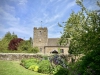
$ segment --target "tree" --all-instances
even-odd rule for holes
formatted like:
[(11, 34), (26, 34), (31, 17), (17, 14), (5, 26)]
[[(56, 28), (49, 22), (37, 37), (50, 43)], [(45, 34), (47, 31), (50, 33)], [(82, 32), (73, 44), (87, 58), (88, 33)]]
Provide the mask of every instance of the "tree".
[(99, 14), (95, 11), (89, 11), (83, 6), (82, 2), (77, 0), (77, 3), (80, 7), (81, 5), (81, 11), (77, 12), (79, 13), (72, 12), (72, 15), (71, 13), (70, 17), (66, 23), (65, 27), (64, 25), (64, 30), (62, 35), (60, 43), (67, 43), (66, 40), (67, 39), (66, 36), (70, 36), (71, 40), (70, 41), (69, 53), (77, 55), (81, 53), (86, 53), (90, 52), (95, 49), (96, 49), (98, 44), (100, 44), (99, 38), (100, 36), (99, 31), (100, 33), (100, 14)]
[[(64, 30), (63, 34), (61, 38), (62, 43), (67, 43), (65, 39), (67, 38), (65, 37), (69, 35), (71, 39), (70, 42), (69, 53), (72, 54), (76, 55), (80, 54), (84, 54), (84, 55), (80, 60), (82, 61), (76, 61), (78, 62), (74, 63), (74, 69), (71, 70), (73, 74), (69, 74), (72, 75), (99, 75), (100, 73), (100, 64), (98, 64), (100, 61), (100, 13), (98, 13), (98, 12), (94, 10), (90, 11), (85, 8), (81, 1), (77, 0), (77, 4), (81, 7), (81, 11), (80, 11), (77, 13), (72, 12), (72, 15), (71, 13), (70, 17), (66, 23), (65, 27), (64, 25)], [(99, 2), (98, 4), (100, 4)], [(72, 67), (73, 69), (73, 66)]]
[(32, 39), (30, 36), (29, 41), (32, 47), (32, 42), (33, 44)]
[(19, 45), (18, 50), (28, 52), (33, 48), (31, 45), (30, 40), (26, 40), (22, 41)]
[(17, 38), (17, 36), (13, 31), (12, 36), (12, 38)]
[(20, 38), (15, 38), (13, 39), (12, 39), (8, 45), (8, 49), (11, 50), (17, 50), (18, 47), (20, 42), (24, 40)]
[(38, 47), (33, 47), (35, 48), (32, 48), (31, 52), (36, 53), (40, 52), (39, 51)]
[(5, 52), (3, 51), (8, 50), (8, 45), (11, 39), (12, 40), (13, 38), (17, 38), (17, 35), (14, 34), (14, 31), (12, 35), (10, 32), (7, 32), (0, 42), (0, 52)]

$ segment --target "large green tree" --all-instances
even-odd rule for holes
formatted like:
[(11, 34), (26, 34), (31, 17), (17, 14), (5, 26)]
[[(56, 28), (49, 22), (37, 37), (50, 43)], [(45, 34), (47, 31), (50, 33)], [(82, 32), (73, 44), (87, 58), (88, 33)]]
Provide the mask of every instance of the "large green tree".
[[(64, 30), (61, 38), (60, 43), (64, 43), (64, 44), (68, 42), (66, 41), (68, 36), (70, 36), (71, 40), (70, 41), (69, 53), (71, 54), (75, 54), (76, 55), (81, 53), (85, 53), (85, 54), (92, 51), (93, 50), (97, 48), (97, 45), (100, 45), (100, 16), (99, 12), (95, 11), (92, 10), (92, 11), (86, 9), (83, 5), (81, 1), (78, 0), (76, 1), (79, 6), (81, 7), (81, 11), (77, 12), (79, 13), (72, 12), (69, 18), (64, 27)], [(98, 3), (99, 5), (99, 2)]]
[[(80, 54), (84, 54), (84, 55), (81, 59), (81, 61), (77, 61), (75, 64), (70, 67), (69, 75), (100, 75), (100, 63), (99, 65), (100, 59), (100, 12), (97, 11), (99, 10), (93, 10), (91, 11), (85, 8), (81, 1), (77, 0), (77, 4), (81, 7), (81, 11), (77, 12), (79, 13), (72, 12), (72, 13), (69, 18), (64, 27), (64, 30), (62, 36), (60, 40), (60, 43), (63, 43), (65, 46), (67, 42), (66, 39), (67, 41), (67, 36), (70, 36), (70, 42), (69, 53), (72, 54), (76, 55)], [(100, 2), (97, 2), (98, 6), (100, 6)]]
[(0, 52), (4, 52), (3, 51), (8, 49), (8, 45), (11, 39), (12, 40), (13, 38), (17, 38), (17, 34), (16, 36), (13, 31), (12, 35), (10, 32), (7, 32), (0, 42)]

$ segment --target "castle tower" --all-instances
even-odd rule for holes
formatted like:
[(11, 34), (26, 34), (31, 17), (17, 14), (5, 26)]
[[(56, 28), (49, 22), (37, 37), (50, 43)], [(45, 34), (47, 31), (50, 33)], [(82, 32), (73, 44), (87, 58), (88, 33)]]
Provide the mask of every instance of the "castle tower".
[(44, 46), (47, 46), (48, 40), (48, 31), (46, 27), (42, 28), (43, 27), (38, 28), (34, 27), (33, 40), (33, 47), (37, 47), (36, 46), (40, 49), (40, 53), (44, 53)]

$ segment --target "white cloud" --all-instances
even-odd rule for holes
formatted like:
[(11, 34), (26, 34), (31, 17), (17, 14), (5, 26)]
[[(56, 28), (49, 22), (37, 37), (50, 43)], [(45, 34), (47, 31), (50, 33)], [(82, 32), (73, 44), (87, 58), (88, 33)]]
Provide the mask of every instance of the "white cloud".
[(1, 15), (0, 16), (1, 16), (1, 20), (6, 21), (4, 22), (8, 24), (6, 25), (14, 26), (13, 22), (14, 23), (18, 24), (17, 23), (19, 22), (20, 18), (15, 17), (12, 13), (8, 13), (8, 12), (1, 8), (0, 9), (0, 14), (3, 14)]
[[(5, 22), (0, 22), (0, 32), (5, 33), (9, 31), (11, 32), (15, 32), (15, 35), (17, 33), (19, 37), (21, 36), (22, 37), (26, 35), (29, 35), (30, 37), (30, 33), (28, 33), (32, 30), (30, 28), (26, 27), (23, 26), (25, 25), (21, 25), (20, 22), (21, 21), (19, 17), (15, 17), (12, 13), (9, 13), (2, 8), (0, 6), (0, 14), (3, 14), (1, 15), (0, 16), (1, 17), (0, 20)], [(2, 36), (1, 33), (0, 36)]]
[(27, 0), (10, 0), (10, 1), (20, 5), (22, 6), (27, 5), (25, 4), (29, 1)]
[(28, 0), (10, 0), (12, 3), (13, 1), (17, 10), (17, 12), (23, 13), (27, 13), (26, 12), (28, 8), (27, 9), (27, 4)]
[(23, 6), (24, 5), (27, 3), (27, 0), (19, 0), (19, 5)]
[(7, 4), (6, 3), (4, 7), (2, 7), (5, 11), (10, 13), (15, 14), (15, 7), (11, 6)]
[[(57, 24), (58, 22), (63, 20), (63, 17), (67, 17), (67, 11), (69, 11), (71, 10), (69, 9), (75, 5), (75, 1), (72, 1), (68, 2), (68, 0), (64, 0), (64, 1), (59, 0), (55, 1), (56, 0), (51, 0), (51, 3), (50, 1), (42, 0), (44, 2), (40, 2), (40, 5), (37, 5), (33, 3), (29, 6), (37, 6), (39, 7), (35, 7), (33, 8), (28, 6), (28, 7), (26, 6), (30, 4), (26, 4), (31, 2), (27, 2), (29, 1), (34, 2), (31, 0), (10, 0), (10, 2), (14, 2), (15, 5), (12, 5), (12, 6), (8, 3), (4, 5), (1, 7), (0, 8), (0, 22), (1, 28), (0, 30), (5, 33), (5, 32), (9, 31), (14, 32), (20, 37), (25, 37), (25, 39), (26, 39), (31, 36), (32, 38), (33, 34), (33, 27), (40, 27), (41, 25), (41, 21), (43, 21), (42, 26), (48, 27), (49, 33), (48, 32), (50, 38), (51, 37), (60, 37), (60, 30), (57, 29), (60, 29), (56, 26), (59, 24)], [(24, 16), (23, 13), (26, 13)], [(38, 0), (34, 0), (36, 1)]]
[(48, 18), (44, 21), (47, 23), (53, 22), (57, 20), (57, 19), (61, 17), (58, 13), (57, 15), (51, 16), (53, 17), (48, 16)]
[[(54, 14), (54, 16), (49, 18), (44, 21), (48, 23), (52, 22), (50, 23), (55, 22), (57, 23), (55, 24), (54, 24), (50, 26), (49, 25), (49, 29), (55, 28), (53, 27), (58, 25), (57, 24), (59, 20), (57, 20), (62, 18), (60, 17), (64, 17), (62, 16), (66, 14), (64, 13), (68, 14), (65, 12), (69, 11), (70, 8), (75, 5), (75, 1), (70, 2), (69, 5), (68, 3), (64, 9), (63, 8), (61, 12), (59, 9), (60, 12), (59, 13), (57, 12), (55, 16)], [(66, 17), (66, 16), (65, 15), (65, 17)]]
[(100, 7), (97, 6), (97, 1), (99, 1), (100, 3), (100, 0), (83, 0), (84, 5), (87, 9), (92, 10), (99, 10), (100, 8)]

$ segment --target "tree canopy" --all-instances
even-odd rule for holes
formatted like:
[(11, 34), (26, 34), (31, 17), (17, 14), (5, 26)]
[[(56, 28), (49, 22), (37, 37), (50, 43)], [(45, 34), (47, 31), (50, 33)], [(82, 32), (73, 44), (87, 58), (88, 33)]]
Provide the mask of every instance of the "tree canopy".
[[(81, 9), (78, 13), (72, 12), (69, 18), (65, 23), (66, 23), (64, 27), (62, 35), (60, 41), (60, 43), (65, 45), (69, 42), (67, 42), (68, 35), (70, 38), (70, 40), (69, 53), (75, 55), (75, 56), (79, 54), (83, 54), (84, 56), (79, 59), (82, 61), (78, 61), (74, 63), (70, 67), (69, 75), (100, 75), (100, 63), (99, 65), (100, 59), (100, 14), (99, 10), (91, 10), (91, 11), (85, 8), (83, 4), (82, 5), (82, 1), (78, 0), (76, 2), (81, 8)], [(97, 2), (97, 4), (100, 8), (100, 2)]]
[(67, 41), (66, 41), (68, 36), (71, 38), (70, 43), (69, 52), (70, 54), (74, 54), (87, 53), (97, 48), (97, 45), (100, 45), (100, 13), (94, 10), (95, 11), (91, 10), (91, 11), (85, 8), (81, 1), (78, 0), (76, 1), (77, 3), (81, 8), (81, 10), (77, 13), (74, 12), (74, 10), (71, 14), (64, 27), (63, 33), (61, 38), (60, 43), (67, 43)]

